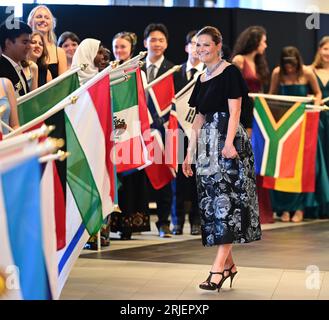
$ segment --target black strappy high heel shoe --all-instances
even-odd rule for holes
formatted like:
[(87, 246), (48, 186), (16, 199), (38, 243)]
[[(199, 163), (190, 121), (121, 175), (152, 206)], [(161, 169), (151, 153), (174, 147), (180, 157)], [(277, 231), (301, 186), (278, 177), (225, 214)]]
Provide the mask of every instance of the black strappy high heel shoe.
[[(199, 288), (205, 290), (214, 290), (218, 289), (218, 292), (222, 286), (224, 282), (229, 276), (229, 275), (225, 277), (224, 272), (214, 272), (210, 271), (209, 273), (210, 273), (208, 277), (205, 282), (199, 285)], [(213, 282), (211, 282), (212, 275), (215, 275), (213, 274), (218, 274), (222, 275), (222, 276), (221, 280), (217, 283)]]
[(229, 275), (226, 277), (230, 277), (230, 288), (232, 288), (232, 283), (234, 278), (238, 271), (232, 272), (232, 270), (235, 265), (234, 263), (229, 269), (224, 269), (224, 272), (229, 272)]

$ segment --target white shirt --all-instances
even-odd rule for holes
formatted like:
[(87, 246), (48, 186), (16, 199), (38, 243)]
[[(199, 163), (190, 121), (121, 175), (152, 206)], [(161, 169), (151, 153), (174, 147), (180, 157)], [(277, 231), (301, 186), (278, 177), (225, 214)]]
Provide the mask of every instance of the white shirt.
[(191, 78), (191, 69), (197, 69), (197, 73), (196, 71), (195, 76), (198, 76), (201, 72), (202, 74), (202, 72), (204, 68), (204, 63), (200, 62), (195, 66), (192, 65), (189, 60), (188, 60), (186, 64), (186, 71), (187, 79), (190, 80)]
[[(156, 61), (157, 62), (152, 63), (149, 59), (150, 58), (146, 57), (146, 69), (147, 71), (150, 66), (150, 65), (154, 65), (155, 66), (154, 71), (154, 73), (155, 79), (160, 68), (162, 63), (164, 60), (164, 55), (162, 55), (161, 58)], [(148, 75), (148, 72), (147, 73)]]
[[(9, 57), (4, 54), (1, 55), (6, 58), (11, 64), (15, 69), (16, 72), (19, 77), (21, 83), (23, 87), (25, 94), (27, 93), (26, 83), (25, 82), (21, 74), (22, 71), (23, 73), (23, 69), (21, 65), (17, 63)], [(15, 91), (17, 95), (20, 90), (20, 88), (15, 88)]]

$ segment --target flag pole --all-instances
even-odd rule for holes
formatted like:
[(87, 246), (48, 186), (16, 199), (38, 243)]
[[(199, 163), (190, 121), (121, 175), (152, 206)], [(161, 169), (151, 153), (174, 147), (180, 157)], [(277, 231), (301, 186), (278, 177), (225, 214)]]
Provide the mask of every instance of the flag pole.
[(31, 142), (38, 139), (38, 138), (47, 136), (51, 132), (55, 129), (55, 126), (50, 126), (42, 125), (41, 127), (30, 132), (20, 135), (14, 137), (10, 139), (6, 139), (9, 134), (4, 136), (5, 141), (3, 139), (0, 143), (0, 152), (5, 151), (7, 151), (11, 149), (16, 148), (21, 146), (27, 142)]
[(179, 97), (181, 96), (187, 91), (196, 83), (197, 79), (194, 78), (193, 80), (186, 84), (184, 88), (183, 88), (176, 94), (175, 95), (175, 99), (181, 98)]
[(307, 104), (305, 107), (305, 108), (310, 109), (312, 109), (316, 111), (318, 110), (327, 111), (329, 110), (329, 107), (327, 106), (315, 105), (311, 105)]
[(118, 66), (116, 68), (120, 69), (122, 68), (126, 68), (126, 66), (131, 64), (137, 62), (142, 59), (147, 55), (147, 51), (141, 51), (138, 55), (130, 59)]
[(180, 70), (181, 66), (182, 65), (176, 65), (174, 66), (166, 72), (157, 78), (155, 79), (144, 88), (146, 90), (147, 90), (153, 87), (154, 85), (162, 80), (171, 74)]
[(323, 104), (327, 102), (328, 100), (329, 102), (329, 96), (321, 100), (321, 101)]
[(47, 154), (53, 152), (59, 148), (63, 147), (64, 143), (64, 139), (48, 138), (45, 141), (36, 145), (32, 145), (26, 148), (23, 148), (21, 152), (19, 154), (15, 154), (10, 156), (4, 157), (1, 159), (0, 168), (0, 172), (2, 172), (12, 166), (13, 163), (16, 163), (22, 161), (26, 159), (34, 156), (38, 156), (39, 157)]
[[(136, 64), (130, 66), (126, 68), (117, 70), (115, 69), (109, 71), (110, 77), (112, 79), (116, 79), (121, 77), (127, 74), (133, 73), (134, 72), (140, 67), (140, 63), (136, 63)], [(129, 72), (128, 70), (129, 68)]]
[(123, 78), (117, 79), (111, 82), (110, 80), (110, 86), (113, 86), (123, 82), (129, 81), (128, 80), (132, 77), (128, 74), (127, 74), (122, 77)]
[(61, 150), (58, 150), (56, 154), (50, 154), (39, 158), (39, 163), (43, 163), (56, 160), (60, 161), (64, 161), (67, 157), (69, 157), (71, 153), (69, 152), (65, 152)]
[(97, 251), (101, 251), (101, 231), (99, 230), (97, 234)]
[(43, 114), (20, 127), (16, 129), (12, 132), (3, 137), (7, 139), (17, 135), (33, 127), (39, 123), (42, 122), (71, 104), (75, 104), (78, 99), (80, 94), (88, 89), (92, 86), (98, 81), (108, 74), (111, 67), (109, 66), (103, 70), (98, 74), (73, 92), (65, 98), (59, 102), (53, 107)]
[(315, 100), (315, 98), (313, 97), (307, 97), (295, 96), (277, 95), (266, 94), (258, 93), (248, 93), (249, 97), (255, 98), (257, 97), (261, 97), (269, 99), (276, 100), (291, 102), (310, 102)]
[(15, 130), (4, 122), (5, 121), (0, 120), (1, 121), (1, 125), (7, 129), (11, 132)]
[(64, 79), (76, 73), (86, 67), (84, 66), (86, 65), (81, 65), (68, 70), (59, 76), (45, 84), (38, 88), (17, 99), (17, 104), (18, 106), (24, 102), (30, 99), (36, 95), (45, 91), (54, 86), (60, 82)]

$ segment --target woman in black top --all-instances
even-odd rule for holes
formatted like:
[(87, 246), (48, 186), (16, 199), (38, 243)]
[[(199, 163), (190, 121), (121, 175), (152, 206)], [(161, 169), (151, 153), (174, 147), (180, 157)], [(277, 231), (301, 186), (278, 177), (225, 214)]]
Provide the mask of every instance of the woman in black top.
[(29, 54), (29, 59), (36, 63), (38, 67), (38, 87), (39, 87), (52, 80), (52, 77), (47, 64), (48, 54), (44, 39), (42, 34), (38, 31), (34, 31), (31, 36), (31, 42)]
[(63, 49), (56, 46), (56, 36), (54, 32), (56, 25), (56, 20), (47, 6), (43, 5), (38, 5), (32, 9), (28, 17), (28, 24), (32, 29), (33, 31), (37, 30), (41, 32), (44, 37), (45, 43), (48, 53), (48, 58), (47, 62), (49, 70), (53, 79), (67, 70), (67, 64), (65, 51)]
[(196, 175), (198, 193), (199, 207), (201, 216), (202, 238), (204, 247), (218, 245), (218, 250), (208, 279), (198, 287), (207, 290), (219, 290), (226, 279), (230, 277), (232, 281), (237, 272), (232, 255), (232, 243), (245, 243), (261, 239), (261, 235), (255, 179), (253, 154), (246, 130), (240, 123), (241, 108), (248, 102), (248, 90), (239, 69), (221, 58), (222, 38), (220, 32), (215, 27), (205, 27), (197, 33), (197, 51), (201, 60), (207, 66), (206, 72), (199, 76), (189, 102), (191, 106), (196, 108), (197, 114), (193, 124), (193, 131), (188, 148), (188, 152), (183, 164), (183, 171), (186, 176), (192, 176), (191, 163), (197, 146)]

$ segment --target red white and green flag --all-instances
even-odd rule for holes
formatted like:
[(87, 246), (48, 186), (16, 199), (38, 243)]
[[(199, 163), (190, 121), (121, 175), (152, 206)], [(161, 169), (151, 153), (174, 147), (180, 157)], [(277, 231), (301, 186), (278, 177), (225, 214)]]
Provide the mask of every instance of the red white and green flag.
[(143, 140), (146, 139), (150, 127), (144, 89), (139, 68), (134, 72), (130, 73), (130, 78), (126, 81), (111, 86), (111, 99), (114, 116), (114, 125), (115, 129), (111, 138), (115, 140), (115, 157), (116, 169), (118, 173), (140, 168), (150, 165), (148, 151), (146, 146), (148, 142)]
[(103, 220), (113, 209), (115, 194), (115, 175), (114, 166), (111, 160), (111, 154), (114, 144), (110, 139), (112, 128), (112, 116), (111, 111), (108, 73), (103, 72), (95, 78), (79, 89), (77, 103), (65, 107), (65, 120), (67, 151), (71, 153), (67, 160), (66, 217), (66, 246), (58, 252), (59, 286), (59, 293), (63, 287), (73, 265), (90, 236), (95, 234), (100, 230)]

